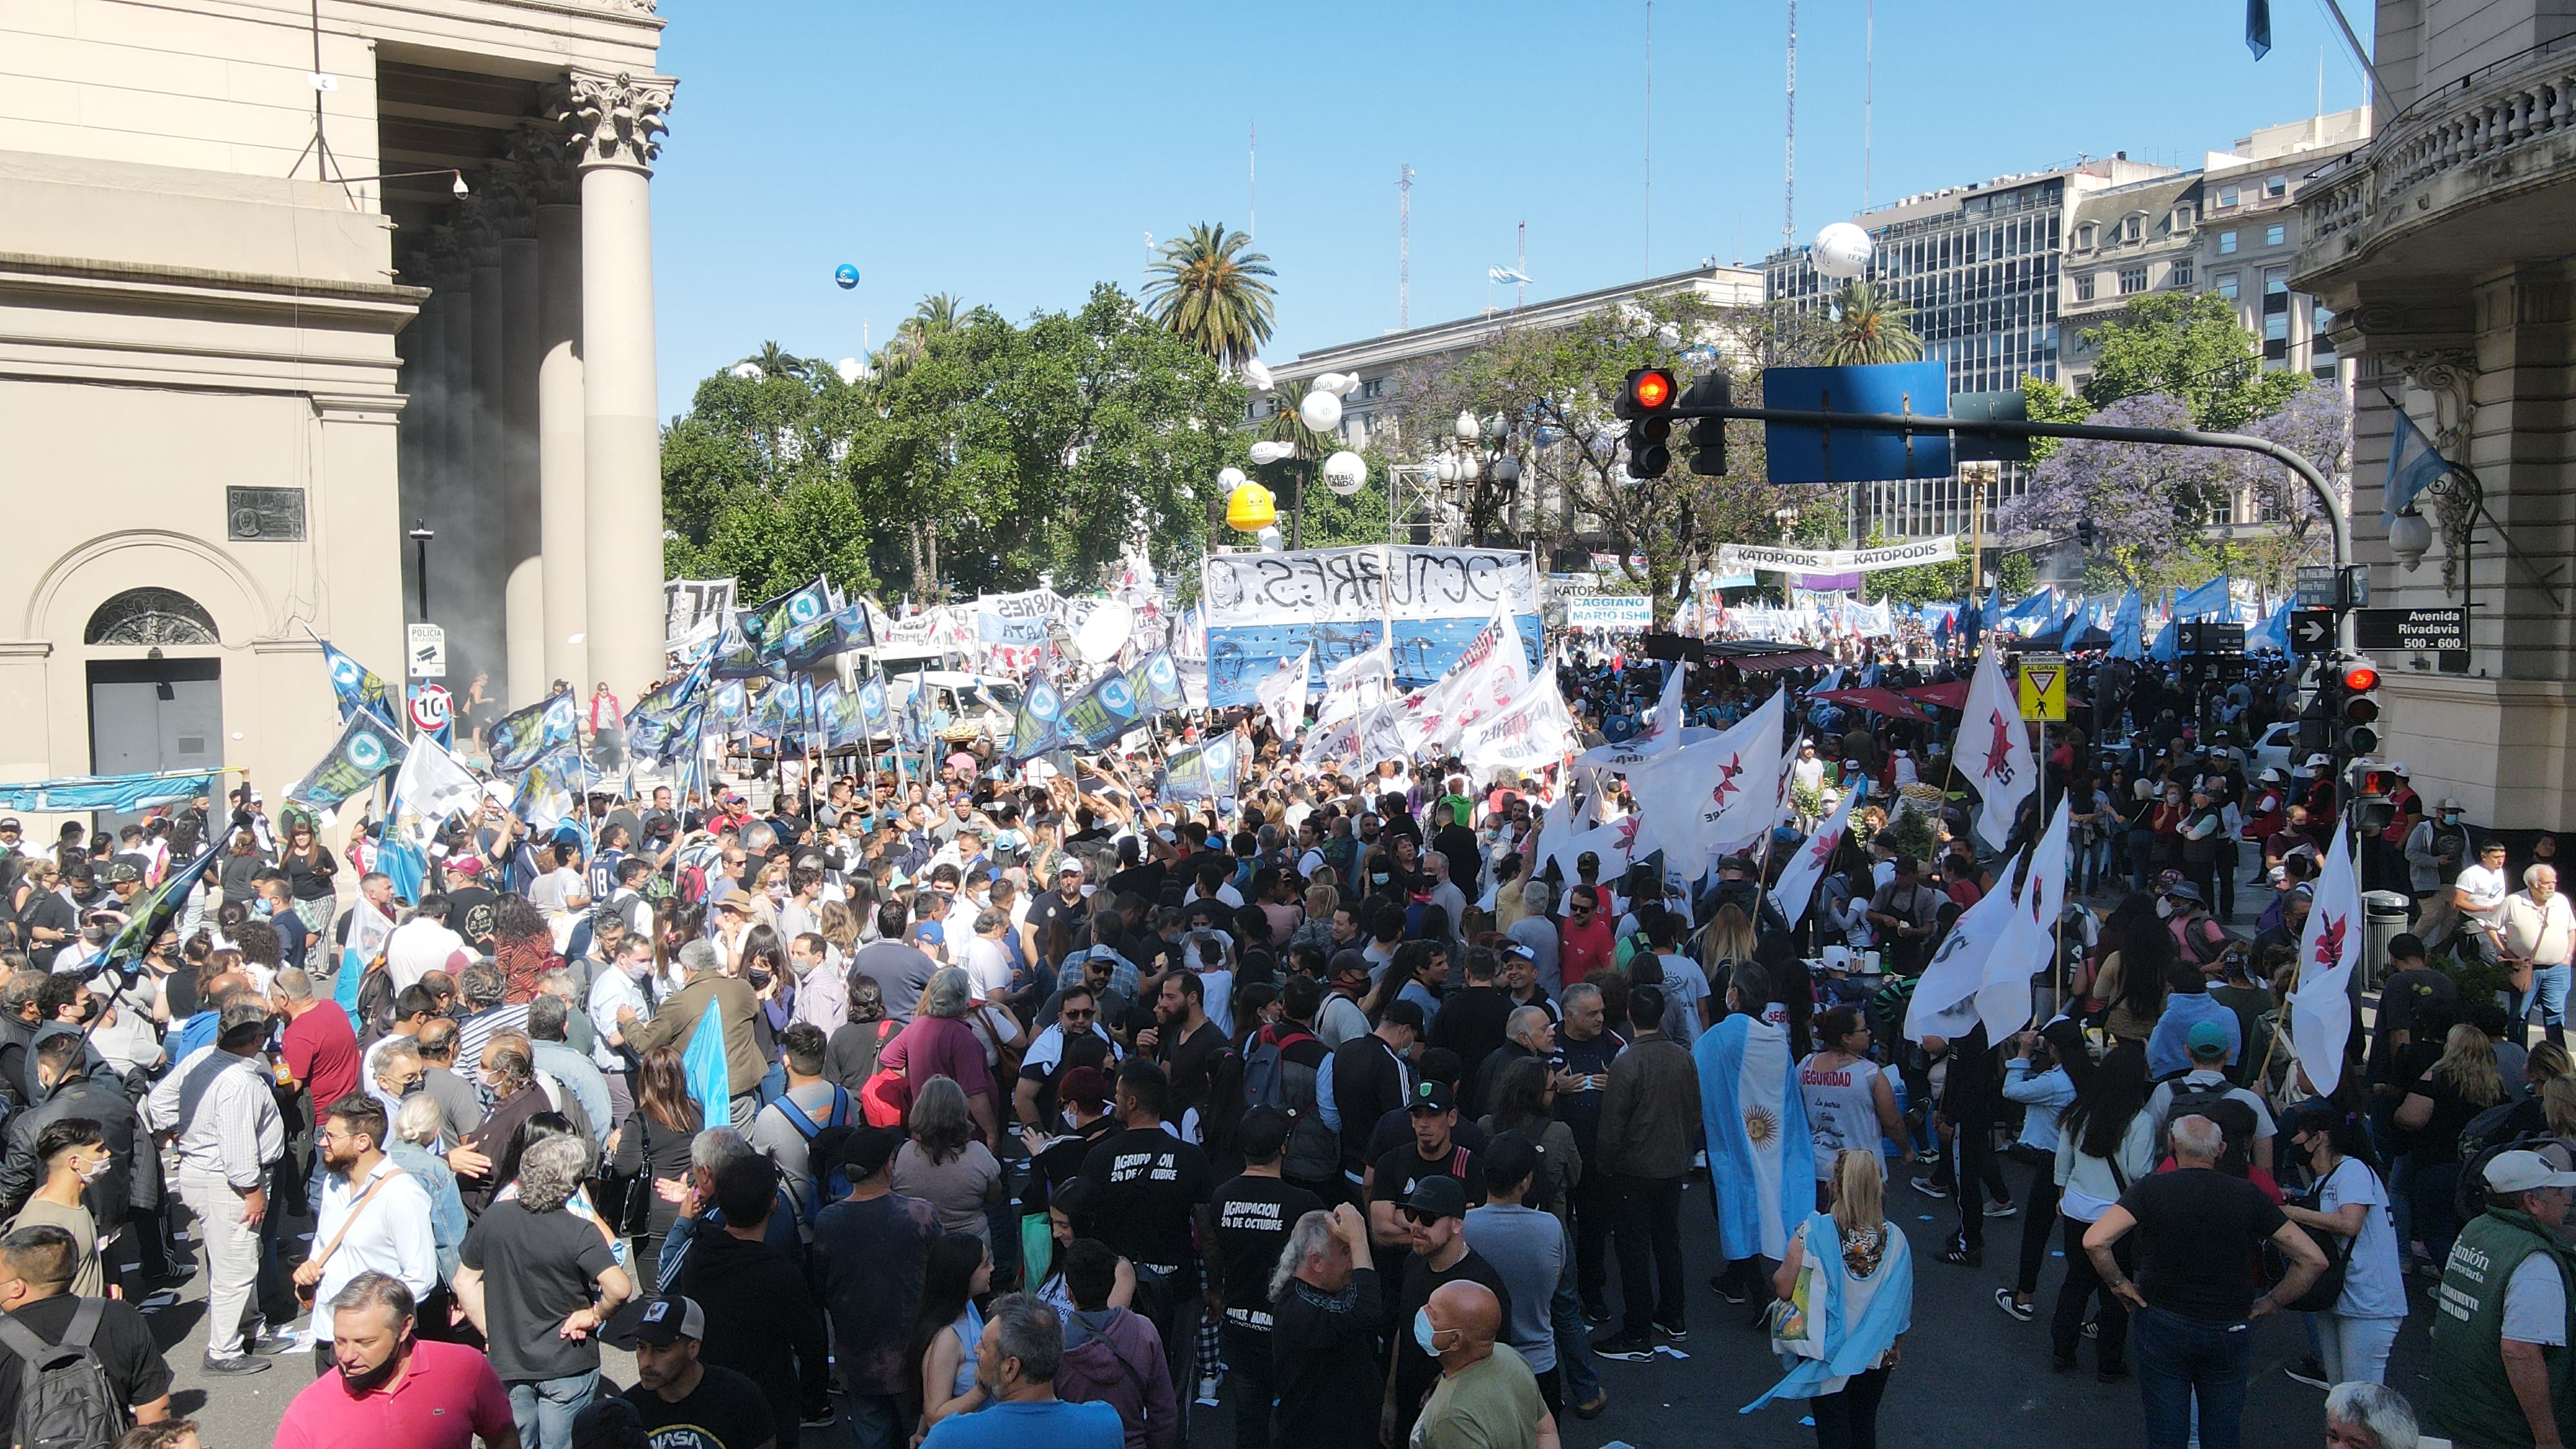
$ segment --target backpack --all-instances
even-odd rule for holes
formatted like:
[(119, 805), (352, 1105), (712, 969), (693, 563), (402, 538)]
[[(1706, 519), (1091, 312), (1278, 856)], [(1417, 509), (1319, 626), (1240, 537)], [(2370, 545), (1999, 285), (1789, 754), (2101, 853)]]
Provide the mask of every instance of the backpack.
[(100, 1359), (90, 1346), (103, 1316), (105, 1299), (82, 1298), (60, 1344), (47, 1344), (16, 1318), (0, 1318), (0, 1339), (21, 1361), (21, 1386), (12, 1442), (23, 1449), (107, 1449), (127, 1428), (127, 1412)]
[[(911, 1097), (907, 1080), (901, 1074), (881, 1065), (861, 1086), (859, 1098), (864, 1119), (870, 1126), (900, 1128), (904, 1125)], [(889, 1018), (877, 1023), (880, 1054), (886, 1041), (901, 1024)]]
[(2169, 1108), (2163, 1119), (2167, 1127), (2186, 1116), (2203, 1115), (2204, 1109), (2213, 1106), (2239, 1088), (2232, 1081), (2224, 1079), (2214, 1084), (2189, 1083), (2183, 1076), (2169, 1079)]
[(1314, 1102), (1314, 1070), (1286, 1060), (1285, 1050), (1304, 1042), (1321, 1042), (1304, 1028), (1289, 1022), (1262, 1026), (1244, 1057), (1243, 1091), (1246, 1107), (1268, 1107), (1294, 1114), (1309, 1110)]
[(808, 1170), (801, 1209), (803, 1219), (810, 1223), (823, 1206), (847, 1196), (850, 1185), (838, 1152), (831, 1153), (827, 1166), (817, 1167), (816, 1159), (824, 1132), (831, 1129), (845, 1129), (854, 1122), (852, 1098), (845, 1088), (833, 1084), (830, 1108), (824, 1120), (819, 1123), (783, 1093), (774, 1101), (808, 1147)]

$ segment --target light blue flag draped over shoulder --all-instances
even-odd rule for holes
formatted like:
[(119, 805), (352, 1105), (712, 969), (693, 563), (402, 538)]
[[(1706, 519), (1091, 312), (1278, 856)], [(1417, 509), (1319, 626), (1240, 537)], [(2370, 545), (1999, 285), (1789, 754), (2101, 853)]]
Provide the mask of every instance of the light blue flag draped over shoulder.
[(1816, 1210), (1811, 1138), (1785, 1027), (1738, 1013), (1703, 1033), (1693, 1048), (1703, 1102), (1704, 1127), (1725, 1257), (1730, 1261), (1751, 1256), (1783, 1257), (1789, 1230)]
[[(1868, 1281), (1854, 1280), (1840, 1249), (1839, 1229), (1829, 1213), (1815, 1212), (1806, 1219), (1801, 1280), (1809, 1295), (1781, 1325), (1803, 1331), (1803, 1344), (1785, 1377), (1738, 1412), (1749, 1413), (1779, 1399), (1807, 1399), (1839, 1391), (1843, 1379), (1868, 1371), (1909, 1326), (1914, 1283), (1910, 1244), (1900, 1226), (1887, 1224), (1885, 1254)], [(1806, 1263), (1816, 1267), (1812, 1276), (1803, 1271)]]
[(702, 1122), (710, 1126), (731, 1125), (730, 1069), (724, 1039), (724, 1028), (716, 1002), (710, 998), (683, 1052), (684, 1074), (690, 1096), (700, 1106)]

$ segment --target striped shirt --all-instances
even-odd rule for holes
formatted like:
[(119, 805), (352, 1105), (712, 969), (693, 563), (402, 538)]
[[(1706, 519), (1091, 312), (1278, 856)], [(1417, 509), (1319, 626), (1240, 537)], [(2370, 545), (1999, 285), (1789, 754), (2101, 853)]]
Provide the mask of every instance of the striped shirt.
[(180, 1170), (219, 1175), (244, 1194), (264, 1185), (267, 1169), (284, 1155), (284, 1130), (264, 1056), (238, 1057), (210, 1044), (193, 1053), (149, 1092), (145, 1106), (146, 1123), (154, 1132), (174, 1132)]

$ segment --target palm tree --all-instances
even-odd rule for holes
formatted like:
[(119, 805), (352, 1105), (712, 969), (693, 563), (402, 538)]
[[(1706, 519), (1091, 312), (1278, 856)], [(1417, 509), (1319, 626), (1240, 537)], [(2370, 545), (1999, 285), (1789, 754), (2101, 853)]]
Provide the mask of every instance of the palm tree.
[(1264, 254), (1249, 250), (1250, 238), (1242, 232), (1228, 232), (1223, 224), (1195, 224), (1187, 236), (1164, 242), (1143, 297), (1154, 320), (1229, 368), (1253, 359), (1273, 330), (1273, 287), (1265, 279), (1276, 275)]
[(1834, 326), (1824, 358), (1829, 365), (1845, 366), (1914, 361), (1922, 358), (1922, 342), (1911, 326), (1911, 308), (1884, 289), (1861, 279), (1846, 280), (1833, 299)]
[(934, 341), (955, 335), (964, 319), (971, 316), (954, 294), (939, 293), (923, 298), (913, 313), (899, 324), (894, 337), (871, 359), (879, 382), (890, 381), (906, 372), (922, 358)]
[(816, 369), (816, 360), (785, 353), (777, 342), (770, 340), (763, 343), (760, 352), (743, 360), (759, 369), (764, 377), (806, 379)]

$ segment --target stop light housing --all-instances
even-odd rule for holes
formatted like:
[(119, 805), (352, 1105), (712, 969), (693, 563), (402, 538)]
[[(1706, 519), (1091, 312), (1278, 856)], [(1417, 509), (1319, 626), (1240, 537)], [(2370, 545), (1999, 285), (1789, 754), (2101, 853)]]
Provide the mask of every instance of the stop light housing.
[(2356, 829), (2366, 836), (2383, 833), (2395, 820), (2396, 809), (2393, 799), (2401, 781), (2392, 767), (2364, 760), (2353, 767), (2348, 778), (2351, 795), (2351, 814)]
[[(1725, 438), (1726, 419), (1713, 417), (1702, 417), (1691, 420), (1689, 439), (1692, 451), (1687, 463), (1688, 470), (1694, 475), (1712, 477), (1722, 476), (1726, 470)], [(1701, 376), (1693, 381), (1680, 400), (1685, 408), (1722, 408), (1731, 406), (1731, 376), (1722, 370)]]
[(1667, 368), (1640, 368), (1628, 372), (1616, 409), (1617, 415), (1629, 422), (1625, 440), (1629, 460), (1627, 470), (1631, 478), (1641, 480), (1661, 477), (1668, 471), (1671, 459), (1669, 440), (1673, 423), (1671, 411), (1680, 396), (1676, 375)]
[(2079, 546), (2088, 551), (2095, 547), (2098, 536), (2097, 526), (2090, 518), (2078, 520), (2075, 530)]
[(2347, 658), (2336, 665), (2338, 691), (2335, 706), (2339, 748), (2348, 756), (2365, 757), (2377, 754), (2381, 741), (2379, 726), (2382, 708), (2377, 694), (2382, 677), (2373, 660)]

